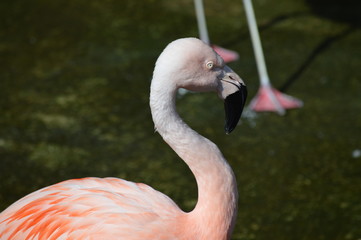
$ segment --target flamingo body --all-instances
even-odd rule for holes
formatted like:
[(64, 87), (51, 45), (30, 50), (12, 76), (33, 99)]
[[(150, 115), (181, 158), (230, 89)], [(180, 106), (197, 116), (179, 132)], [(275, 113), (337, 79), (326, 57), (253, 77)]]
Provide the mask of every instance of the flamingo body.
[[(36, 239), (40, 240), (63, 239), (178, 239), (173, 233), (159, 230), (165, 228), (166, 223), (181, 221), (183, 213), (173, 201), (165, 195), (144, 184), (135, 183), (115, 178), (86, 178), (65, 181), (39, 190), (28, 195), (15, 203), (1, 214), (0, 231), (0, 239)], [(153, 233), (159, 234), (154, 238)], [(129, 232), (130, 225), (133, 231)]]
[(192, 91), (215, 91), (225, 101), (226, 117), (225, 129), (227, 133), (231, 132), (237, 124), (243, 108), (247, 92), (243, 82), (236, 73), (226, 66), (223, 60), (213, 49), (203, 42), (194, 38), (186, 38), (174, 41), (167, 46), (156, 62), (151, 86), (150, 105), (155, 128), (168, 144), (189, 167), (195, 177), (198, 187), (198, 201), (194, 210), (188, 213), (184, 212), (167, 196), (144, 184), (135, 183), (115, 178), (89, 178), (69, 180), (41, 189), (26, 196), (13, 204), (0, 214), (0, 240), (61, 240), (65, 239), (88, 240), (92, 239), (111, 240), (115, 239), (134, 240), (154, 239), (161, 240), (226, 240), (230, 238), (236, 218), (238, 194), (234, 173), (216, 145), (193, 130), (180, 118), (176, 111), (175, 101), (177, 90), (182, 87)]

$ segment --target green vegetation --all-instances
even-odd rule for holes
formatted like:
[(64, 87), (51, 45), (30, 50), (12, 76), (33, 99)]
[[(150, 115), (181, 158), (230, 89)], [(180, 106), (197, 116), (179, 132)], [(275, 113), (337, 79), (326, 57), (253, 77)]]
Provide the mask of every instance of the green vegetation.
[[(149, 88), (154, 62), (165, 45), (176, 38), (198, 35), (192, 0), (92, 1), (3, 0), (0, 4), (0, 169), (0, 209), (4, 209), (13, 202), (36, 189), (67, 179), (91, 176), (113, 176), (146, 183), (170, 196), (185, 210), (191, 210), (197, 199), (196, 184), (189, 170), (153, 130), (148, 104)], [(232, 239), (246, 240), (257, 239), (298, 240), (361, 239), (361, 233), (361, 58), (360, 3), (354, 1), (294, 0), (253, 0), (260, 29), (269, 73), (274, 86), (283, 89), (289, 94), (302, 99), (306, 105), (301, 109), (292, 110), (282, 117), (273, 113), (249, 114), (229, 137), (223, 133), (223, 105), (214, 94), (188, 94), (177, 102), (180, 114), (195, 129), (215, 142), (232, 165), (238, 180), (240, 196), (238, 221)], [(249, 102), (256, 93), (258, 86), (258, 77), (244, 12), (241, 1), (222, 0), (205, 1), (210, 38), (213, 42), (239, 52), (242, 59), (229, 65), (246, 81), (249, 91)]]

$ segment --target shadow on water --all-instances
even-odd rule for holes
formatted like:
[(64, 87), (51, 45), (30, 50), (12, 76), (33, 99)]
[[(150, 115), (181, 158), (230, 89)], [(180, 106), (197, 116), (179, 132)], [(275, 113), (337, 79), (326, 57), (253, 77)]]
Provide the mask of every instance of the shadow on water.
[[(348, 28), (342, 31), (331, 36), (327, 37), (316, 46), (307, 57), (297, 70), (288, 77), (283, 85), (278, 89), (284, 92), (295, 82), (310, 65), (314, 60), (318, 56), (328, 49), (331, 45), (347, 36), (361, 26), (361, 16), (359, 11), (361, 8), (361, 2), (356, 0), (337, 1), (335, 0), (307, 0), (306, 2), (309, 4), (312, 10), (315, 14), (333, 21), (349, 24)], [(278, 16), (278, 21), (286, 19), (284, 18), (279, 18)], [(269, 23), (278, 22), (273, 20)]]
[[(353, 0), (338, 1), (336, 0), (306, 0), (306, 3), (309, 5), (312, 12), (298, 11), (279, 15), (263, 23), (258, 26), (260, 32), (265, 31), (287, 20), (297, 18), (311, 16), (312, 13), (323, 18), (326, 18), (336, 22), (345, 23), (349, 25), (349, 27), (342, 31), (327, 37), (323, 40), (310, 51), (310, 53), (295, 71), (289, 75), (289, 76), (279, 88), (280, 91), (284, 92), (288, 90), (289, 88), (302, 74), (311, 64), (315, 59), (318, 56), (330, 48), (332, 44), (339, 41), (361, 27), (361, 15), (359, 10), (361, 9), (361, 1)], [(249, 38), (249, 32), (244, 30), (238, 37), (224, 44), (226, 47), (234, 45), (242, 39)]]
[(287, 78), (285, 82), (279, 89), (280, 91), (285, 92), (302, 74), (310, 65), (314, 60), (314, 59), (325, 51), (334, 43), (345, 37), (355, 30), (355, 28), (354, 27), (350, 27), (346, 29), (346, 30), (329, 37), (327, 37), (319, 44), (314, 48), (304, 61), (298, 68), (298, 69)]
[(328, 19), (338, 22), (346, 23), (352, 26), (357, 27), (361, 27), (361, 16), (360, 12), (361, 6), (361, 1), (357, 0), (345, 0), (341, 1), (337, 0), (306, 0), (306, 3), (310, 6), (312, 10), (315, 14)]

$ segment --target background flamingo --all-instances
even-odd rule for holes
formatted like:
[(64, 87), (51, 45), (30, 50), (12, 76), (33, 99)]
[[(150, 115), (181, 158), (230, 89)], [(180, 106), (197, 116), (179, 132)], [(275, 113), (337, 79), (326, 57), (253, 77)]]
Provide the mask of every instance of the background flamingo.
[(252, 42), (258, 70), (260, 82), (260, 87), (256, 96), (252, 100), (250, 104), (250, 108), (255, 111), (271, 111), (276, 112), (281, 115), (285, 115), (285, 109), (299, 108), (303, 106), (303, 102), (298, 99), (281, 92), (274, 88), (272, 86), (267, 70), (264, 56), (260, 38), (257, 25), (253, 7), (251, 0), (243, 0), (243, 3), (245, 10), (251, 37)]
[(200, 39), (211, 46), (224, 60), (226, 63), (238, 60), (239, 56), (237, 52), (227, 49), (224, 48), (214, 44), (211, 44), (208, 33), (205, 15), (204, 11), (203, 0), (194, 0), (195, 9), (196, 13), (198, 28)]
[(115, 178), (88, 178), (65, 181), (39, 190), (19, 200), (0, 214), (0, 239), (141, 239), (229, 239), (235, 222), (237, 209), (237, 187), (233, 172), (216, 145), (191, 129), (184, 123), (176, 112), (175, 97), (178, 87), (194, 91), (217, 91), (219, 96), (225, 100), (226, 117), (225, 132), (230, 133), (238, 123), (245, 101), (247, 92), (243, 82), (208, 45), (195, 38), (188, 38), (175, 41), (168, 45), (158, 59), (154, 71), (151, 87), (150, 104), (155, 128), (163, 138), (188, 165), (195, 176), (198, 187), (198, 201), (194, 210), (188, 213), (183, 212), (172, 200), (165, 195), (144, 184), (134, 183)]

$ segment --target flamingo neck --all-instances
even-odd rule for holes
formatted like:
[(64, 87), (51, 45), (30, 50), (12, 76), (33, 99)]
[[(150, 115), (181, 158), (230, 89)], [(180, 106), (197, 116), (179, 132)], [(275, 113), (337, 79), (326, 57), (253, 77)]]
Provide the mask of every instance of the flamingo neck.
[(238, 194), (234, 173), (216, 145), (193, 130), (186, 124), (181, 119), (176, 111), (175, 99), (177, 88), (169, 86), (167, 90), (163, 88), (167, 85), (159, 84), (153, 79), (151, 88), (150, 103), (153, 120), (156, 129), (168, 144), (186, 163), (194, 174), (198, 188), (198, 200), (195, 209), (187, 215), (190, 224), (189, 228), (193, 228), (202, 237), (199, 239), (229, 239), (234, 225), (237, 209)]

